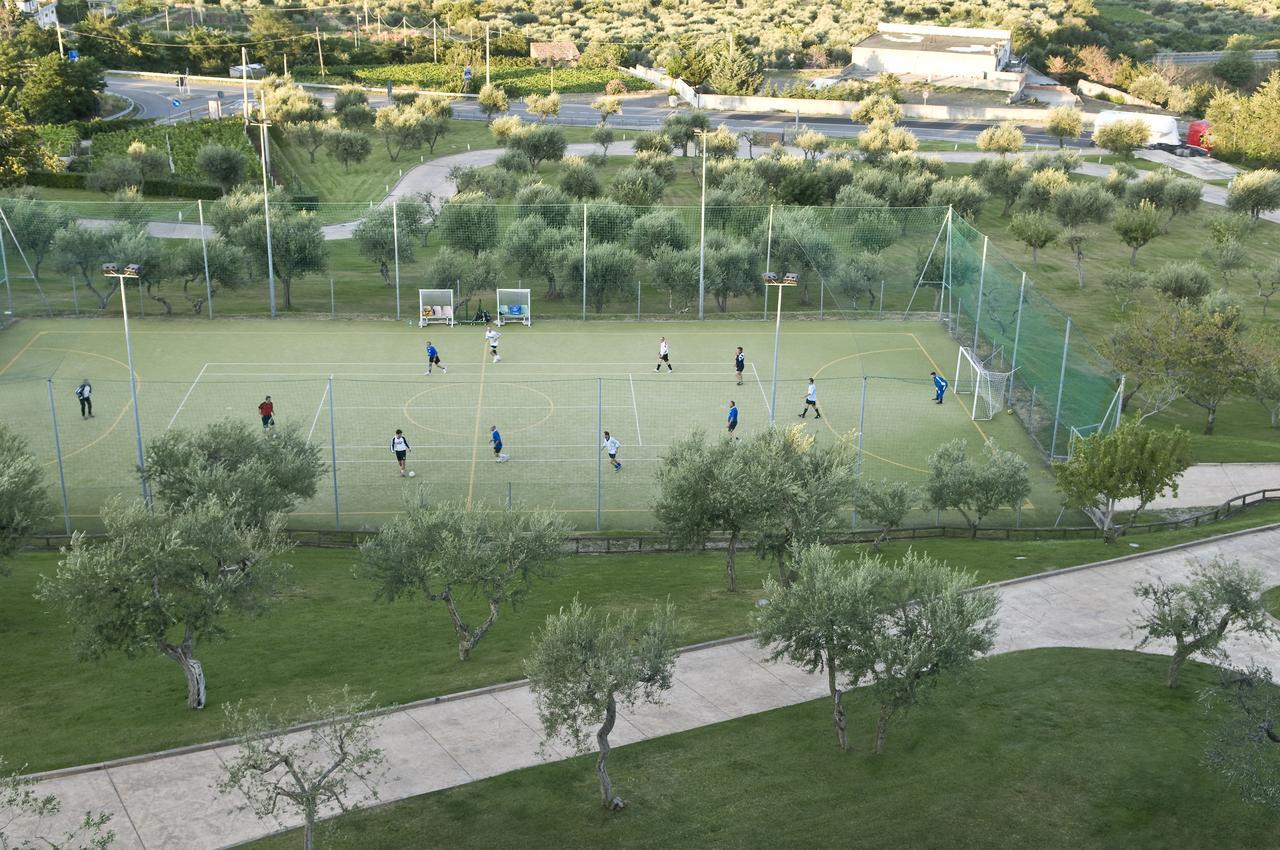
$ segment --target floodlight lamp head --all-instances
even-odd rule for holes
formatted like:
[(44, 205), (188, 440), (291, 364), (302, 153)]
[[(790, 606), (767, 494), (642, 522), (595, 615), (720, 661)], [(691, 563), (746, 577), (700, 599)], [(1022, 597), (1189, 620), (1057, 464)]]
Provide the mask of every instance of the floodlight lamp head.
[(799, 284), (799, 274), (792, 272), (787, 272), (783, 278), (783, 285), (794, 286)]
[(102, 272), (104, 276), (115, 276), (119, 274), (118, 267), (116, 263), (107, 263), (102, 265)]
[(136, 278), (142, 276), (143, 269), (140, 264), (129, 264), (125, 266), (124, 273), (126, 277)]
[(765, 272), (762, 276), (765, 285), (777, 285), (779, 281), (778, 275), (773, 272)]

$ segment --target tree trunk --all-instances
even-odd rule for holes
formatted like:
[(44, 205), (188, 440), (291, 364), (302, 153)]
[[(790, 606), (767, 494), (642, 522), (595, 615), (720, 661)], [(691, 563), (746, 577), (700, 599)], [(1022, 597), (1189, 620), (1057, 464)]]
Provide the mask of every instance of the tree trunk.
[(1134, 245), (1131, 250), (1130, 265), (1131, 268), (1136, 268), (1136, 256), (1140, 247)]
[(1075, 263), (1077, 272), (1079, 289), (1084, 290), (1083, 260), (1083, 251), (1075, 251)]
[(616, 703), (614, 695), (610, 693), (608, 697), (605, 719), (597, 733), (598, 755), (596, 770), (600, 786), (603, 805), (611, 811), (617, 811), (625, 807), (625, 802), (619, 797), (614, 794), (606, 765), (610, 748), (608, 737), (614, 727), (616, 720)]
[(1032, 250), (1033, 268), (1038, 269), (1038, 249), (1035, 245), (1031, 246)]
[(175, 661), (182, 667), (187, 684), (187, 707), (198, 711), (206, 706), (206, 681), (201, 663), (194, 658), (192, 643), (193, 637), (192, 630), (188, 628), (182, 644), (178, 646), (162, 643), (159, 648), (161, 652)]
[(873, 753), (879, 755), (882, 751), (884, 742), (887, 735), (887, 729), (891, 715), (891, 711), (888, 706), (882, 705), (877, 720), (873, 745)]
[(846, 716), (842, 703), (842, 692), (836, 683), (836, 672), (833, 665), (833, 653), (829, 648), (826, 654), (826, 664), (828, 675), (828, 683), (833, 702), (833, 717), (838, 743), (843, 752), (848, 750), (848, 744), (846, 726)]
[(726, 564), (726, 576), (729, 592), (733, 593), (737, 592), (736, 571), (736, 564), (735, 559), (740, 533), (735, 530), (731, 535), (729, 542)]
[(316, 815), (313, 810), (308, 809), (305, 814), (304, 833), (304, 850), (313, 850), (314, 846), (314, 839)]
[(1167, 687), (1171, 689), (1177, 688), (1180, 682), (1180, 673), (1183, 666), (1189, 655), (1185, 650), (1179, 648), (1174, 654), (1170, 662), (1167, 674)]
[(776, 557), (776, 564), (778, 572), (780, 585), (784, 587), (790, 587), (790, 582), (788, 572), (785, 565), (785, 552), (780, 552)]
[(283, 309), (290, 310), (292, 306), (291, 301), (291, 287), (289, 279), (277, 274), (281, 284), (283, 296)]
[(1206, 426), (1204, 432), (1205, 435), (1211, 435), (1214, 433), (1214, 429), (1216, 418), (1216, 405), (1206, 406), (1207, 416)]

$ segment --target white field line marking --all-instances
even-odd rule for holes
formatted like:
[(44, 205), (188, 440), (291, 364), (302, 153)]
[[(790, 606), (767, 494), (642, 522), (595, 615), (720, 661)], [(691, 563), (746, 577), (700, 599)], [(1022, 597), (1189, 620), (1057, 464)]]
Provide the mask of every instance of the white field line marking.
[[(558, 449), (564, 448), (575, 449), (581, 449), (587, 453), (599, 447), (592, 444), (548, 444), (538, 443), (526, 446), (526, 450)], [(386, 446), (380, 445), (341, 445), (337, 446), (338, 451), (375, 450), (386, 451)], [(441, 449), (471, 449), (471, 444), (439, 444), (433, 443), (429, 444), (423, 443), (422, 448)], [(650, 445), (649, 448), (670, 448), (669, 444), (661, 444), (659, 445)]]
[[(572, 463), (591, 464), (591, 476), (594, 472), (594, 464), (589, 458), (583, 457), (559, 458), (526, 458), (518, 455), (509, 462), (521, 464), (540, 463), (550, 463), (561, 464)], [(430, 462), (432, 466), (447, 464), (470, 464), (471, 460), (462, 458), (448, 459), (439, 459), (433, 457)], [(338, 464), (380, 464), (385, 465), (386, 460), (346, 460), (339, 458)], [(659, 463), (662, 459), (656, 458), (632, 458), (627, 459), (627, 464)], [(504, 454), (508, 447), (504, 442)], [(461, 482), (448, 482), (460, 484)], [(540, 483), (538, 482), (524, 482), (528, 483)]]
[(633, 376), (628, 372), (628, 379), (630, 386), (632, 401), (632, 405), (635, 417), (635, 421), (637, 438), (637, 442), (639, 446), (644, 446), (641, 434), (640, 421), (634, 386)]
[(205, 363), (178, 406), (172, 418), (166, 427), (166, 431), (172, 428), (181, 411), (210, 364)]
[(769, 398), (766, 393), (755, 366), (754, 361), (751, 365), (756, 381), (761, 393), (767, 411), (772, 419), (772, 411), (770, 405)]
[[(407, 406), (409, 410), (472, 410), (471, 405), (438, 405), (424, 402)], [(335, 410), (363, 410), (367, 411), (382, 410), (392, 410), (401, 411), (405, 409), (405, 405), (384, 406), (364, 405), (336, 405)], [(548, 405), (509, 405), (503, 404), (499, 406), (502, 411), (513, 410), (547, 410)], [(563, 405), (557, 404), (555, 407), (557, 411), (564, 409), (577, 409), (592, 410), (596, 409), (597, 405)], [(632, 405), (626, 403), (604, 404), (605, 408), (616, 407), (624, 408)]]
[(307, 437), (308, 442), (311, 441), (326, 400), (328, 395), (329, 387), (327, 382), (318, 405), (317, 410)]
[[(205, 365), (214, 366), (246, 366), (279, 367), (318, 365), (380, 366), (385, 366), (416, 370), (421, 367), (401, 361), (389, 362), (345, 361), (309, 361), (268, 362), (260, 361), (213, 361)], [(543, 366), (580, 366), (582, 361), (565, 362), (543, 361), (527, 361), (521, 360), (510, 364), (514, 366), (526, 365)], [(596, 362), (601, 366), (636, 366), (636, 361), (619, 361), (617, 362)], [(712, 366), (721, 365), (717, 362), (685, 362), (689, 366)], [(456, 368), (462, 369), (479, 368), (481, 364), (464, 363), (459, 362)]]
[[(373, 382), (405, 384), (420, 376), (418, 373), (396, 373), (383, 370), (375, 372), (334, 371), (292, 372), (215, 371), (207, 374), (209, 378), (240, 378), (249, 377), (267, 380), (296, 378), (307, 379), (327, 378), (331, 374), (336, 378), (348, 378), (373, 379)], [(536, 379), (544, 383), (551, 383), (575, 380), (601, 378), (608, 380), (611, 376), (601, 375), (599, 371), (567, 371), (559, 369), (553, 372), (541, 372), (521, 371), (519, 366), (503, 371), (512, 373), (496, 380), (504, 382)], [(723, 370), (691, 370), (687, 368), (682, 371), (682, 377), (698, 377), (723, 376)], [(439, 385), (466, 385), (463, 381), (446, 378), (433, 383)], [(472, 379), (476, 376), (467, 375)]]

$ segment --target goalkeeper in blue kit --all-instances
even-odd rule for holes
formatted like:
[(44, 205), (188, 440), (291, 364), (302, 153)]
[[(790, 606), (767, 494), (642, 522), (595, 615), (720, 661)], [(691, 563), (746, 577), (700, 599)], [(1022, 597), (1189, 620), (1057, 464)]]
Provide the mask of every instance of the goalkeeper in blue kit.
[(934, 399), (935, 403), (940, 405), (943, 404), (943, 397), (949, 385), (947, 380), (935, 372), (930, 372), (936, 392)]

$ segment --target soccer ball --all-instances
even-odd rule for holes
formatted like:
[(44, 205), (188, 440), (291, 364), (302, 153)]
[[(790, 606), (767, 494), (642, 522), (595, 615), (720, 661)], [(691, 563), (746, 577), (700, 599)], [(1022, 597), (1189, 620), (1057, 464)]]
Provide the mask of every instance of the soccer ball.
[(411, 478), (416, 476), (416, 472), (412, 470), (408, 472), (408, 477), (412, 477)]

